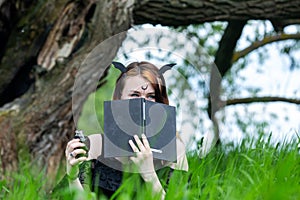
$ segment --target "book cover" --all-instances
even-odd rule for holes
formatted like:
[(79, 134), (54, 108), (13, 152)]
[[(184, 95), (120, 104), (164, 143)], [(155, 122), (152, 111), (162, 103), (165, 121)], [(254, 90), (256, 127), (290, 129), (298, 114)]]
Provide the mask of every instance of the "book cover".
[(148, 139), (151, 148), (155, 150), (152, 151), (154, 158), (175, 162), (177, 157), (176, 152), (176, 111), (175, 107), (160, 103), (149, 101), (142, 98), (136, 98), (136, 99), (105, 101), (104, 104), (104, 147), (103, 149), (104, 157), (111, 157), (132, 156), (134, 154), (128, 142), (130, 139), (134, 141), (133, 135), (137, 135), (141, 137), (141, 134), (144, 133)]

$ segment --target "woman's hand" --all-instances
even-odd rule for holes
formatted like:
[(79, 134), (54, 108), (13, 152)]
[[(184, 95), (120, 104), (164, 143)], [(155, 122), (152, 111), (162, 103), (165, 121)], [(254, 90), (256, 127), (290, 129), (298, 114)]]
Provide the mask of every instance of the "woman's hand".
[(80, 154), (85, 155), (87, 152), (81, 147), (85, 147), (85, 144), (81, 142), (80, 143), (80, 139), (74, 139), (70, 141), (69, 141), (66, 148), (65, 153), (67, 164), (67, 174), (71, 180), (77, 179), (79, 171), (79, 167), (78, 167), (81, 162), (86, 161), (87, 157), (86, 156), (82, 156), (77, 158), (75, 157)]
[(137, 145), (136, 146), (132, 140), (129, 140), (129, 143), (133, 151), (136, 155), (136, 156), (129, 157), (132, 161), (137, 167), (140, 174), (141, 174), (145, 181), (146, 181), (154, 175), (156, 176), (155, 168), (154, 167), (152, 151), (151, 151), (149, 143), (145, 135), (143, 133), (141, 141), (137, 135), (134, 135), (134, 138)]
[(165, 191), (163, 189), (161, 184), (155, 171), (152, 152), (148, 141), (145, 135), (143, 133), (142, 136), (142, 140), (140, 140), (138, 136), (134, 134), (134, 138), (137, 145), (135, 145), (133, 141), (129, 139), (129, 143), (132, 149), (136, 154), (136, 156), (134, 156), (130, 157), (130, 158), (137, 167), (139, 172), (146, 183), (147, 182), (148, 182), (152, 184), (153, 188), (154, 191), (161, 194), (161, 199), (164, 199), (165, 195)]

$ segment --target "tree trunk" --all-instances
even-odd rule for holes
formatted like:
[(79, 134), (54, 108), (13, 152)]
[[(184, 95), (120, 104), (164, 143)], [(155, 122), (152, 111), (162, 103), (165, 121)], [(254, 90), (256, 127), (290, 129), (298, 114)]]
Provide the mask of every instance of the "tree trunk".
[[(106, 0), (98, 1), (90, 0), (69, 2), (68, 1), (39, 1), (40, 5), (33, 5), (26, 10), (26, 15), (16, 23), (15, 28), (11, 31), (1, 63), (1, 74), (7, 73), (1, 79), (2, 92), (1, 99), (4, 105), (0, 112), (0, 123), (1, 169), (0, 174), (17, 168), (18, 154), (27, 148), (36, 162), (47, 167), (47, 172), (51, 174), (55, 173), (64, 154), (64, 150), (67, 142), (74, 134), (74, 124), (73, 115), (78, 116), (82, 108), (83, 103), (93, 89), (86, 80), (85, 87), (80, 87), (76, 89), (77, 94), (73, 94), (76, 99), (76, 106), (72, 110), (72, 95), (75, 78), (80, 79), (91, 77), (99, 78), (102, 72), (111, 62), (126, 34), (121, 32), (129, 29), (131, 24), (132, 8), (131, 1)], [(93, 59), (95, 65), (91, 66), (92, 62), (81, 66), (82, 62), (96, 45), (113, 35), (121, 33), (104, 48), (98, 48)], [(15, 96), (9, 96), (11, 89), (22, 90), (22, 83), (25, 89), (22, 96), (10, 102)], [(33, 80), (32, 84), (20, 81), (16, 77)], [(3, 100), (3, 94), (8, 94), (9, 98)], [(92, 76), (97, 72), (99, 76)], [(97, 82), (96, 79), (90, 82)]]

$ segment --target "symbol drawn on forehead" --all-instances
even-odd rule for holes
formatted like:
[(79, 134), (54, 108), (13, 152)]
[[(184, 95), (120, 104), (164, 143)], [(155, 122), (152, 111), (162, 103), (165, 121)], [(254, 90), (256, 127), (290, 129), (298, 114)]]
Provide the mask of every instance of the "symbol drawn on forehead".
[(148, 88), (148, 84), (144, 84), (146, 85), (142, 85), (141, 88), (142, 90), (146, 90)]

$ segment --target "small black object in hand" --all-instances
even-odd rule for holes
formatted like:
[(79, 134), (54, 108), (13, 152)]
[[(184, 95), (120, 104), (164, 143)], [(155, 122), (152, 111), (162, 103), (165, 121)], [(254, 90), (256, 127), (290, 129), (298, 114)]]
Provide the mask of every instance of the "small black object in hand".
[[(80, 139), (81, 144), (82, 143), (85, 143), (86, 141), (86, 139), (84, 135), (82, 130), (76, 130), (75, 133), (74, 139)], [(88, 156), (85, 154), (79, 154), (75, 157), (78, 158), (84, 156)], [(87, 153), (88, 149), (86, 146), (85, 146), (80, 148), (84, 149)]]

